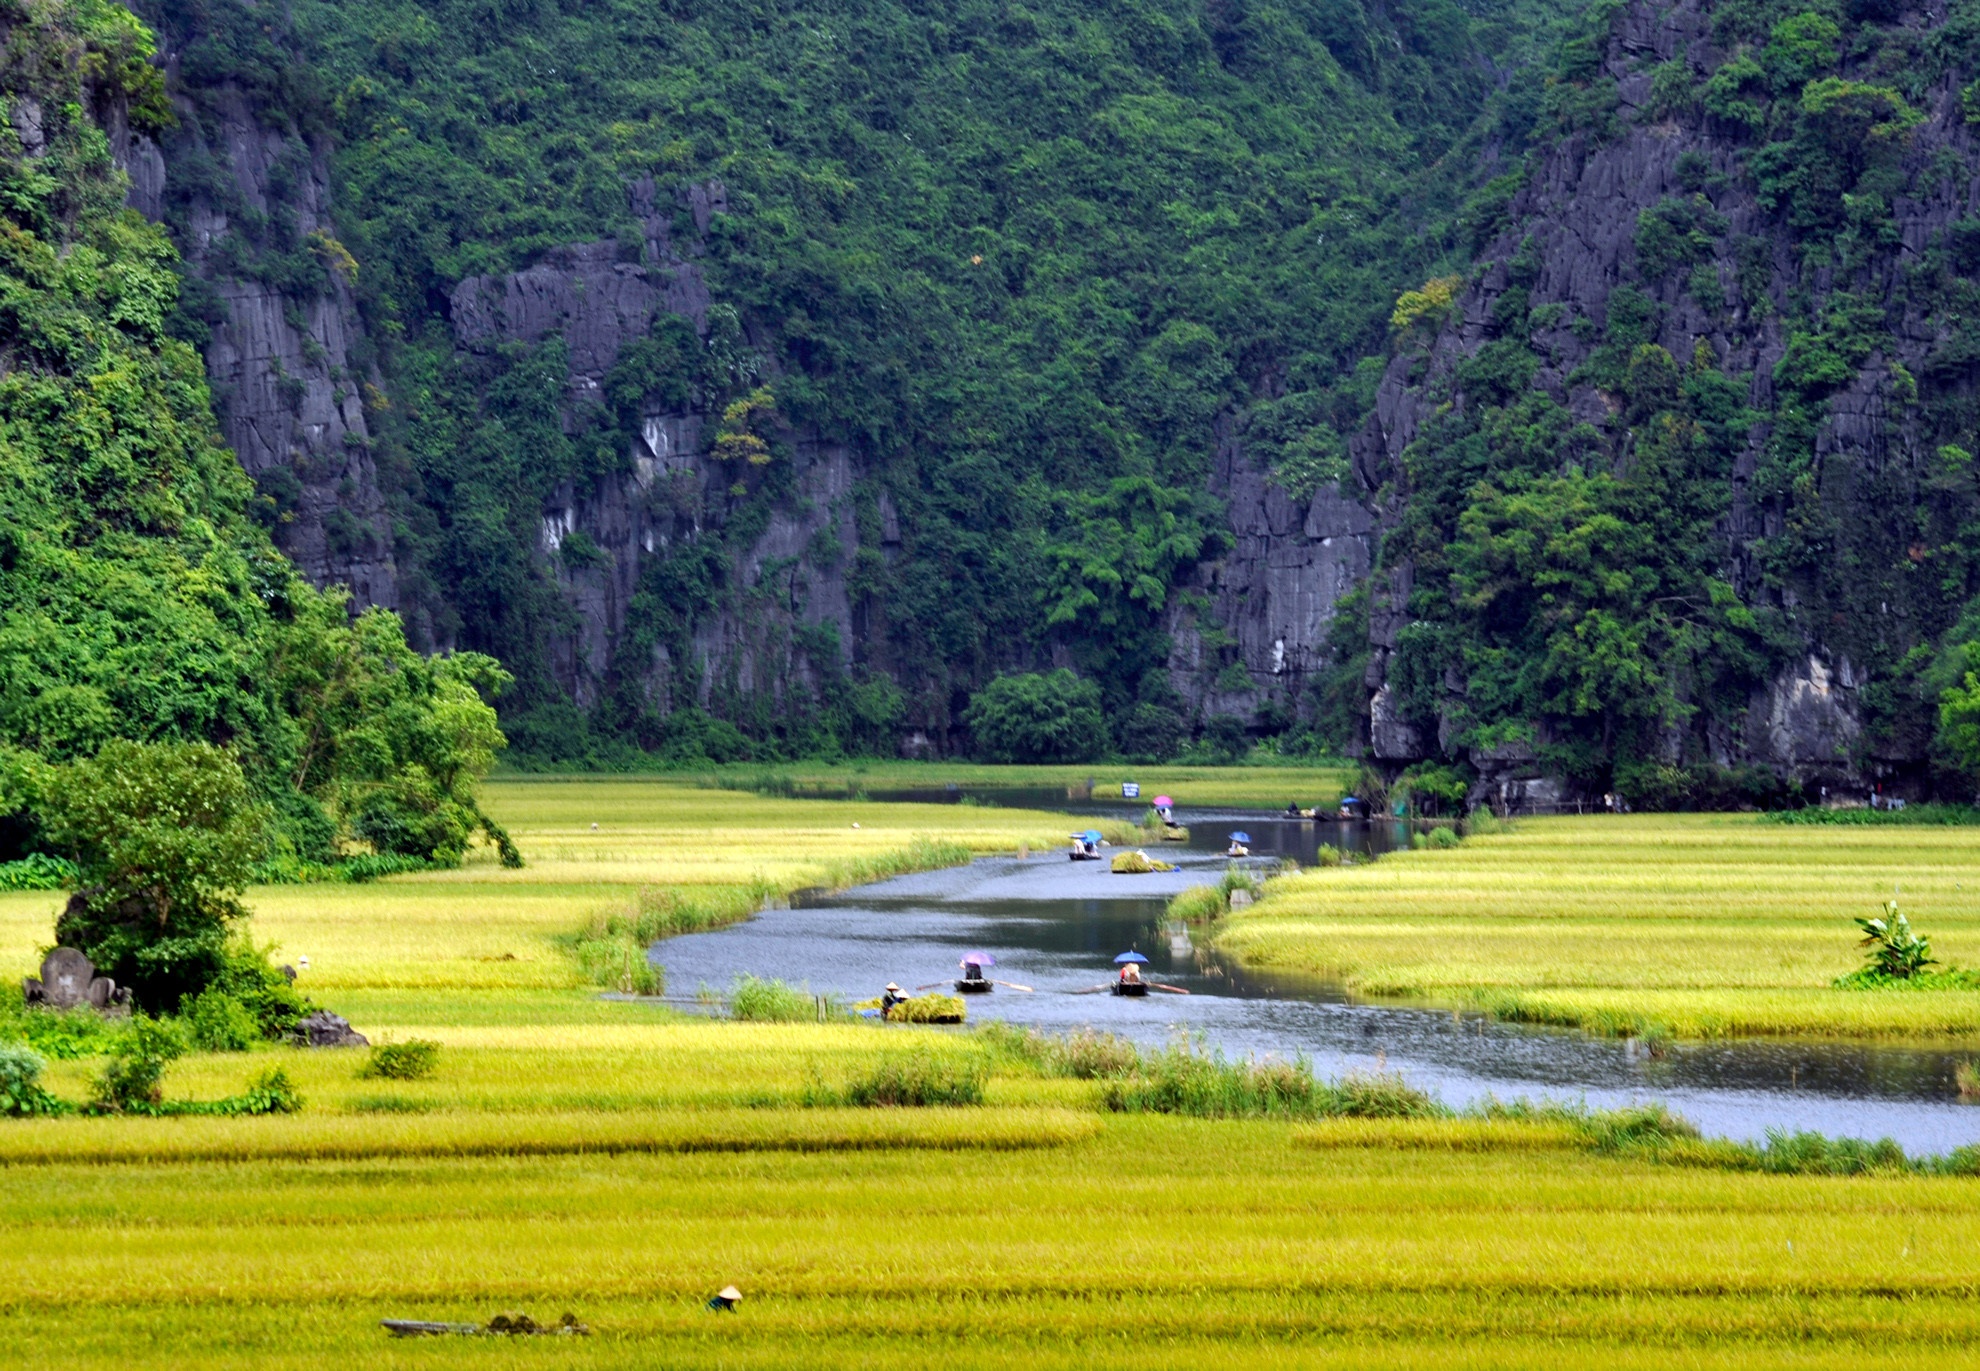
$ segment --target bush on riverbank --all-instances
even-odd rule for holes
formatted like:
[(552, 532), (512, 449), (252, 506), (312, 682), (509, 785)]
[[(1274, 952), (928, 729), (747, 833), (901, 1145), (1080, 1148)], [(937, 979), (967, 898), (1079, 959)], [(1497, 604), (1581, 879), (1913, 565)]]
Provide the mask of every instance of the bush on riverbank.
[(1392, 1074), (1351, 1075), (1330, 1083), (1316, 1078), (1304, 1057), (1288, 1061), (1229, 1061), (1220, 1053), (1206, 1054), (1187, 1044), (1175, 1044), (1160, 1052), (1143, 1054), (1137, 1073), (1110, 1083), (1102, 1094), (1105, 1107), (1115, 1112), (1176, 1114), (1202, 1118), (1426, 1118), (1446, 1116), (1449, 1111), (1432, 1097)]
[(733, 983), (727, 1002), (729, 1017), (740, 1021), (774, 1023), (792, 1023), (816, 1020), (819, 1016), (819, 1001), (807, 990), (791, 986), (779, 979), (761, 979), (744, 974)]

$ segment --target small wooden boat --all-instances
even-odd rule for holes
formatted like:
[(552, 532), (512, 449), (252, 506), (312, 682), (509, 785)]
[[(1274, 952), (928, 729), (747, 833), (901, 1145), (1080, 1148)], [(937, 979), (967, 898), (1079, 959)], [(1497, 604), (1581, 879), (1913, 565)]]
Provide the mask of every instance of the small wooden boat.
[(1144, 997), (1150, 992), (1148, 983), (1137, 981), (1123, 981), (1117, 980), (1112, 987), (1112, 993), (1117, 996), (1132, 997)]
[(995, 983), (989, 979), (962, 977), (953, 982), (956, 994), (986, 994), (991, 992)]

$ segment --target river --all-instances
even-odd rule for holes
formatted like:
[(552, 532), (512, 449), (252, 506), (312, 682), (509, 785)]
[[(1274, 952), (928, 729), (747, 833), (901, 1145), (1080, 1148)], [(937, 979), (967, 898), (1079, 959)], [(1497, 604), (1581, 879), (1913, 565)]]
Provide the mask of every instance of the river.
[[(1071, 863), (1062, 851), (993, 859), (795, 901), (725, 929), (669, 939), (652, 950), (676, 996), (704, 985), (722, 991), (740, 974), (774, 977), (853, 1000), (873, 996), (887, 982), (944, 988), (962, 952), (980, 950), (996, 956), (992, 977), (1032, 988), (1029, 994), (1003, 987), (968, 1001), (972, 1022), (992, 1017), (1052, 1032), (1092, 1027), (1157, 1046), (1183, 1033), (1230, 1055), (1306, 1057), (1321, 1075), (1387, 1070), (1459, 1107), (1489, 1097), (1576, 1100), (1598, 1108), (1661, 1100), (1712, 1136), (1759, 1141), (1770, 1128), (1896, 1140), (1912, 1153), (1939, 1153), (1980, 1140), (1980, 1109), (1958, 1104), (1953, 1067), (1970, 1054), (1928, 1048), (1772, 1040), (1671, 1044), (1653, 1054), (1640, 1042), (1513, 1024), (1429, 1006), (1351, 1001), (1337, 986), (1248, 973), (1199, 947), (1188, 930), (1163, 919), (1168, 897), (1191, 884), (1214, 882), (1227, 865), (1221, 850), (1232, 827), (1251, 834), (1254, 866), (1286, 854), (1310, 863), (1318, 843), (1379, 851), (1407, 837), (1400, 825), (1290, 823), (1254, 812), (1179, 812), (1192, 831), (1190, 844), (1149, 849), (1180, 864), (1176, 873), (1116, 877), (1101, 863)], [(1110, 980), (1115, 954), (1132, 949), (1148, 957), (1148, 978), (1190, 991), (1131, 999), (1081, 992)], [(1058, 800), (1055, 807), (1122, 817), (1122, 807)]]

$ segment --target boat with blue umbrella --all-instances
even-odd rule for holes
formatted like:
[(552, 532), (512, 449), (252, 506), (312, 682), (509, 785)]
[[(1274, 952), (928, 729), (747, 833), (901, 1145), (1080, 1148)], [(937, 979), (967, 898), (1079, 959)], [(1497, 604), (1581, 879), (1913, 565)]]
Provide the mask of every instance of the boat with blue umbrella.
[(1070, 861), (1094, 861), (1101, 860), (1102, 856), (1099, 849), (1104, 836), (1097, 830), (1089, 829), (1070, 834), (1071, 848), (1068, 855)]
[(1241, 858), (1250, 856), (1248, 845), (1251, 840), (1249, 833), (1242, 830), (1231, 832), (1226, 856), (1232, 858)]

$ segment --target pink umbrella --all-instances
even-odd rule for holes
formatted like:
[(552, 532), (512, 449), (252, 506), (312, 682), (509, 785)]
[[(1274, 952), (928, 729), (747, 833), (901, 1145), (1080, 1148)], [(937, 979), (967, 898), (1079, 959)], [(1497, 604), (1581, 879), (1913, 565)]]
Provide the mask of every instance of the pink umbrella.
[(1173, 807), (1173, 802), (1170, 797), (1163, 795), (1155, 798), (1153, 802), (1154, 806), (1160, 808)]

